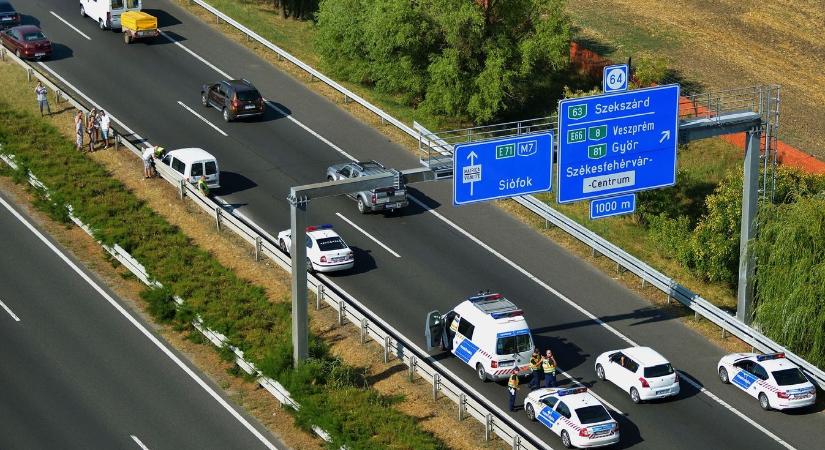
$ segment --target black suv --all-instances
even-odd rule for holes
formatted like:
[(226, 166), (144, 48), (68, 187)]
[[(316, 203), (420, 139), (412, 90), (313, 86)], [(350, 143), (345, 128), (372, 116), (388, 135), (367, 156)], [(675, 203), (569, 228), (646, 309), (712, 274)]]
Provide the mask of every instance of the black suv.
[(222, 111), (223, 119), (228, 122), (237, 118), (252, 116), (263, 116), (265, 108), (263, 98), (254, 86), (248, 80), (243, 79), (239, 80), (228, 80), (213, 84), (204, 84), (201, 91), (202, 104), (205, 106), (212, 106)]
[(0, 29), (16, 26), (21, 24), (21, 16), (8, 1), (4, 0), (0, 0)]

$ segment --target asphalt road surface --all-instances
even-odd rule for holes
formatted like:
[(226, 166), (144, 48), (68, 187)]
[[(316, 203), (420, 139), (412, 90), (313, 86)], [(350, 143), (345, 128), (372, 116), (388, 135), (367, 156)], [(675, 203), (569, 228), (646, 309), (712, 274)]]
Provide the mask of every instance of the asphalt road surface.
[(5, 237), (0, 244), (0, 374), (0, 449), (231, 449), (285, 448), (253, 419), (249, 418), (219, 394), (217, 388), (180, 356), (170, 349), (141, 322), (120, 306), (121, 301), (72, 260), (65, 261), (55, 251), (55, 243), (46, 244), (4, 206), (0, 204), (0, 227)]
[[(483, 288), (501, 292), (523, 309), (539, 347), (552, 347), (561, 368), (609, 402), (621, 425), (621, 448), (816, 448), (825, 442), (825, 420), (820, 407), (797, 413), (763, 412), (754, 399), (718, 381), (714, 367), (724, 352), (676, 320), (666, 316), (614, 280), (489, 204), (452, 208), (450, 181), (413, 185), (411, 207), (397, 214), (358, 215), (353, 201), (343, 198), (323, 199), (310, 203), (310, 223), (332, 223), (356, 251), (357, 264), (353, 272), (327, 277), (405, 335), (423, 346), (423, 331), (426, 312), (437, 309), (446, 312), (465, 297)], [(94, 22), (80, 17), (75, 3), (52, 0), (34, 0), (20, 6), (27, 22), (39, 23), (56, 44), (54, 58), (43, 65), (89, 96), (145, 139), (168, 148), (201, 147), (217, 156), (222, 172), (220, 198), (273, 235), (289, 226), (289, 209), (285, 198), (291, 186), (323, 181), (326, 166), (353, 157), (360, 160), (375, 159), (400, 170), (419, 166), (418, 158), (230, 40), (170, 2), (146, 0), (143, 7), (158, 18), (165, 36), (150, 42), (126, 46), (117, 33), (98, 30)], [(635, 405), (612, 385), (595, 382), (593, 362), (599, 353), (633, 344), (653, 346), (683, 372), (682, 394), (674, 400)], [(250, 79), (272, 104), (263, 120), (223, 123), (218, 110), (200, 107), (200, 85), (227, 77)], [(451, 356), (434, 354), (442, 365), (505, 410), (505, 388), (499, 384), (479, 382), (470, 368)], [(560, 447), (559, 439), (519, 411), (509, 415), (549, 446)]]

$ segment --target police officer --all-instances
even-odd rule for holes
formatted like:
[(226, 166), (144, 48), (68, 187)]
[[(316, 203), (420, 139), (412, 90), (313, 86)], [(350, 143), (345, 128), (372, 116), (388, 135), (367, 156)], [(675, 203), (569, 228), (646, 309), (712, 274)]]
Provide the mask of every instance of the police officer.
[(529, 385), (530, 389), (537, 389), (541, 387), (541, 381), (543, 372), (542, 365), (542, 357), (540, 351), (538, 347), (536, 347), (530, 359), (529, 366), (532, 372), (532, 376)]
[(510, 376), (508, 382), (509, 406), (510, 412), (515, 411), (515, 406), (518, 388), (519, 381), (516, 369)]
[(205, 180), (205, 177), (201, 176), (197, 182), (197, 186), (199, 190), (204, 196), (208, 196), (209, 194), (209, 188)]
[(556, 387), (556, 368), (557, 366), (556, 361), (550, 349), (547, 349), (544, 357), (542, 360), (542, 368), (544, 373), (545, 383), (544, 381), (545, 387)]

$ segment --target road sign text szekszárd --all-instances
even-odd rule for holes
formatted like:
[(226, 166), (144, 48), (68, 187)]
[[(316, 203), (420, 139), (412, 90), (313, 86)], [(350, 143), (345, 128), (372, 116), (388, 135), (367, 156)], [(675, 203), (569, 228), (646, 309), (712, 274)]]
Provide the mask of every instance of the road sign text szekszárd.
[(677, 149), (679, 85), (657, 87), (581, 98), (566, 99), (559, 102), (558, 203), (565, 203), (674, 185), (676, 180), (676, 153)]
[(460, 144), (454, 146), (453, 161), (454, 165), (453, 190), (453, 204), (458, 205), (548, 191), (552, 188), (552, 152), (553, 136), (552, 132), (544, 132), (501, 139)]

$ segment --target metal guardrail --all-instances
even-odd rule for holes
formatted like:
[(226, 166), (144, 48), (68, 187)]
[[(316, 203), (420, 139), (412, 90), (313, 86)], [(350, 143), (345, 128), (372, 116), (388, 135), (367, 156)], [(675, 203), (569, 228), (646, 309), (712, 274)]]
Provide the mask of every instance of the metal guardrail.
[[(316, 294), (316, 309), (320, 309), (322, 301), (336, 310), (342, 326), (347, 320), (360, 329), (362, 344), (371, 339), (384, 348), (384, 361), (388, 362), (393, 358), (407, 366), (409, 378), (419, 377), (433, 385), (433, 398), (445, 397), (457, 403), (459, 421), (471, 416), (479, 421), (485, 428), (485, 440), (491, 440), (495, 434), (511, 446), (513, 450), (528, 450), (551, 449), (546, 443), (498, 409), (488, 400), (473, 390), (429, 355), (371, 311), (356, 299), (351, 297), (333, 283), (308, 274), (308, 288)], [(213, 216), (219, 230), (226, 227), (254, 247), (256, 259), (266, 256), (288, 273), (291, 269), (291, 260), (255, 224), (249, 223), (233, 214), (231, 206), (218, 203), (200, 193), (195, 186), (185, 181), (179, 174), (163, 164), (158, 164), (156, 168), (159, 176), (174, 186), (178, 191), (181, 199), (187, 198)], [(110, 253), (146, 283), (155, 283), (139, 263), (121, 249), (105, 247)], [(260, 376), (258, 382), (282, 403), (295, 408), (300, 407), (277, 381)], [(23, 61), (11, 56), (27, 72), (41, 80), (54, 90), (59, 90), (50, 80)], [(116, 141), (140, 159), (142, 150), (119, 133), (115, 133)], [(250, 374), (256, 373), (253, 365), (245, 361), (240, 350), (234, 349), (237, 364)], [(203, 327), (201, 323), (194, 324), (216, 345), (226, 339)], [(89, 111), (83, 104), (67, 96), (70, 102), (81, 111)], [(323, 430), (314, 428), (315, 433), (329, 441), (329, 435)], [(89, 233), (88, 227), (75, 221)]]

